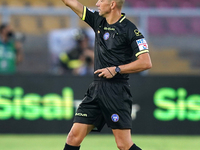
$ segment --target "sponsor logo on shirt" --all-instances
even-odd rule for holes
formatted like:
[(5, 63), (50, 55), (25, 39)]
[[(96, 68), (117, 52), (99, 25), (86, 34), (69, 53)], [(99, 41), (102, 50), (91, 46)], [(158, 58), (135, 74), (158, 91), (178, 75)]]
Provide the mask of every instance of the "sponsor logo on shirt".
[(77, 113), (74, 115), (77, 116), (87, 117), (87, 114)]
[(137, 29), (135, 29), (134, 32), (136, 36), (142, 36), (141, 32)]
[(149, 49), (148, 48), (148, 45), (145, 39), (143, 37), (142, 39), (136, 40), (138, 46), (140, 51), (145, 50)]
[(104, 30), (113, 30), (114, 32), (115, 28), (105, 27), (104, 27)]

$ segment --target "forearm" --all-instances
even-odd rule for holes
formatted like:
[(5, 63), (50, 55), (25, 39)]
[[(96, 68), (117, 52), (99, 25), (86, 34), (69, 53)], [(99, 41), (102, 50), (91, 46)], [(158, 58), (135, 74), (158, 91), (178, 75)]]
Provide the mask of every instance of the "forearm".
[(137, 62), (137, 60), (133, 62), (128, 64), (119, 66), (121, 70), (120, 73), (120, 74), (124, 74), (137, 73), (151, 68), (152, 67), (148, 64), (144, 64), (146, 63), (142, 64)]
[(74, 3), (78, 0), (62, 0), (62, 1), (66, 6), (71, 7), (69, 6), (73, 5), (73, 3)]
[[(120, 74), (124, 74), (137, 73), (151, 68), (152, 66), (151, 60), (149, 54), (147, 53), (140, 55), (137, 60), (128, 64), (118, 66), (120, 68), (120, 72), (119, 72)], [(118, 73), (114, 70), (116, 69), (116, 66), (111, 66), (113, 67), (110, 67), (99, 69), (94, 72), (94, 74), (100, 74), (97, 76), (107, 78), (112, 78)]]
[(122, 65), (119, 66), (121, 70), (120, 73), (120, 74), (124, 74), (137, 73), (151, 68), (152, 66), (151, 60), (148, 53), (144, 54), (141, 55), (143, 56), (139, 56), (137, 60), (128, 64)]
[(149, 68), (142, 66), (138, 66), (140, 65), (136, 66), (136, 63), (132, 64), (131, 62), (130, 64), (128, 64), (120, 66), (118, 67), (121, 69), (120, 74), (127, 74), (136, 73), (149, 69)]
[(15, 41), (16, 56), (16, 62), (17, 64), (23, 61), (23, 51), (22, 47), (23, 47), (21, 42), (17, 41), (16, 43)]
[(18, 64), (23, 61), (23, 55), (21, 51), (19, 51), (16, 57), (16, 63)]
[(83, 10), (83, 6), (79, 1), (75, 0), (62, 0), (65, 5), (69, 7), (81, 18), (82, 18)]

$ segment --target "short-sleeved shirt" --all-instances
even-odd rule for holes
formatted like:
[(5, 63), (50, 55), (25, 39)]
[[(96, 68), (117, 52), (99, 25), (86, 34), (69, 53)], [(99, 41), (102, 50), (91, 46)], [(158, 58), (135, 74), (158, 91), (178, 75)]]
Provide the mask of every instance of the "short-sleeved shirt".
[[(121, 17), (116, 23), (112, 24), (108, 24), (105, 18), (99, 15), (99, 12), (95, 11), (92, 10), (84, 6), (84, 9), (82, 19), (83, 20), (92, 27), (95, 33), (95, 59), (94, 70), (100, 69), (113, 66), (118, 66), (130, 63), (135, 60), (136, 60), (139, 55), (144, 53), (148, 53), (149, 52), (148, 47), (148, 45), (144, 37), (141, 33), (133, 23), (127, 19), (124, 13), (121, 14)], [(113, 78), (122, 79), (128, 79), (129, 74), (118, 74)], [(95, 78), (99, 78), (98, 75), (95, 75)]]
[(0, 74), (10, 74), (15, 73), (16, 69), (16, 51), (15, 47), (14, 42), (15, 41), (11, 40), (5, 43), (0, 39)]

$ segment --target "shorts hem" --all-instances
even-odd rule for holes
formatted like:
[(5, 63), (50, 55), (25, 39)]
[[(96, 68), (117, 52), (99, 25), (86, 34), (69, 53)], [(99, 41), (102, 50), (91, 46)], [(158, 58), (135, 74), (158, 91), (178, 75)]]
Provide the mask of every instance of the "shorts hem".
[(94, 125), (94, 129), (90, 130), (93, 132), (101, 132), (102, 129), (104, 125), (103, 123), (103, 126), (101, 126), (97, 127), (94, 122), (90, 123), (87, 122), (82, 120), (74, 120), (73, 123), (79, 123), (89, 125)]

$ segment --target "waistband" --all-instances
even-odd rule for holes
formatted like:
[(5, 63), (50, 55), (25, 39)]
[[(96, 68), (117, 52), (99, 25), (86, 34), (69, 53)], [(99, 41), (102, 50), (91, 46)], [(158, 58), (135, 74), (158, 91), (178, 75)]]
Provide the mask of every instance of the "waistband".
[(128, 80), (128, 78), (113, 78), (109, 79), (103, 78), (94, 78), (94, 81), (100, 81), (113, 82), (127, 82)]

